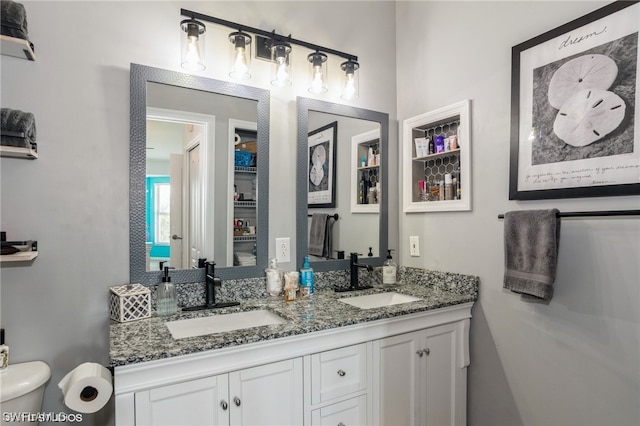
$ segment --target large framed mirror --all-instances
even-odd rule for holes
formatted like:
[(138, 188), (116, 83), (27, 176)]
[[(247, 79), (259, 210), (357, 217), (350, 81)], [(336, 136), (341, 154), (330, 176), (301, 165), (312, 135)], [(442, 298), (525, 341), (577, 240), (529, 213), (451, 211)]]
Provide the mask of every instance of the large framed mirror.
[(236, 279), (262, 276), (268, 260), (269, 94), (267, 90), (131, 63), (130, 112), (130, 281), (146, 284), (160, 283), (162, 266), (172, 267), (171, 276), (175, 283), (205, 281), (203, 261), (216, 261), (216, 275), (223, 279)]
[[(349, 268), (349, 254), (353, 252), (361, 254), (360, 261), (376, 266), (382, 265), (386, 257), (388, 246), (388, 199), (385, 195), (388, 190), (388, 144), (389, 114), (307, 98), (297, 97), (297, 145), (296, 230), (297, 234), (296, 260), (298, 269), (302, 264), (304, 257), (309, 255), (314, 271), (329, 271)], [(317, 233), (318, 218), (329, 220), (323, 229)]]

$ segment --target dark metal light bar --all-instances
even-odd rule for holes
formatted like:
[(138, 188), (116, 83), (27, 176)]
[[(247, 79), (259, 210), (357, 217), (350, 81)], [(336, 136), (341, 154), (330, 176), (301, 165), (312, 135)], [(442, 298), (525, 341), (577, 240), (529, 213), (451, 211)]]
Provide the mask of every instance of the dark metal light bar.
[(311, 43), (301, 40), (291, 38), (291, 36), (285, 36), (275, 33), (275, 31), (270, 32), (257, 28), (233, 22), (185, 9), (181, 9), (181, 15), (190, 18), (213, 23), (234, 29), (251, 33), (271, 39), (282, 40), (292, 44), (294, 44), (305, 47), (311, 50), (323, 52), (344, 58), (350, 60), (357, 61), (357, 56)]

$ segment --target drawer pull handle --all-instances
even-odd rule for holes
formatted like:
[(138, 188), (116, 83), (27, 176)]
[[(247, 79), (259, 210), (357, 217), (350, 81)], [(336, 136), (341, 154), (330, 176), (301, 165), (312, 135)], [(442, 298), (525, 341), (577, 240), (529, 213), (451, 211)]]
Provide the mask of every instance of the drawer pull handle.
[(237, 396), (235, 397), (234, 398), (234, 403), (238, 408), (241, 404), (241, 401)]
[(338, 370), (337, 374), (342, 377), (346, 375), (346, 372), (344, 370), (340, 369), (341, 370)]
[(221, 399), (220, 405), (224, 412), (225, 411), (226, 411), (228, 407), (228, 405), (226, 401), (222, 400)]
[(340, 422), (340, 424), (339, 422), (337, 426), (346, 426), (343, 422)]

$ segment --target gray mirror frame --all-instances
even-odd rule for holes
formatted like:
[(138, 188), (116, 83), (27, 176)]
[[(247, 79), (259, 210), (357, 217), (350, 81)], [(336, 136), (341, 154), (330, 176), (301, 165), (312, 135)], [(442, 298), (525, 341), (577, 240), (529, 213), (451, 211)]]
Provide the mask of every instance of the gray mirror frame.
[[(145, 238), (145, 212), (146, 208), (145, 193), (146, 159), (146, 104), (147, 82), (153, 82), (248, 99), (257, 101), (258, 155), (257, 159), (258, 175), (258, 192), (260, 196), (257, 215), (258, 238), (256, 244), (257, 253), (256, 266), (240, 266), (216, 268), (216, 275), (222, 279), (238, 279), (262, 276), (268, 263), (269, 161), (269, 134), (270, 94), (268, 90), (157, 68), (132, 63), (130, 74), (130, 213), (129, 217), (130, 233), (130, 279), (131, 283), (154, 284), (160, 283), (162, 271), (146, 271)], [(172, 270), (171, 274), (173, 283), (205, 282), (205, 268), (194, 269)]]
[[(379, 122), (380, 126), (381, 150), (381, 182), (383, 198), (380, 207), (380, 227), (379, 244), (381, 256), (377, 257), (362, 257), (361, 262), (380, 267), (385, 261), (388, 248), (388, 192), (389, 122), (389, 115), (385, 113), (301, 97), (297, 97), (297, 170), (296, 179), (297, 183), (296, 192), (296, 264), (298, 269), (302, 267), (303, 260), (308, 251), (308, 220), (307, 185), (308, 153), (307, 149), (308, 137), (308, 123), (309, 111), (313, 111)], [(328, 260), (311, 263), (314, 270), (323, 272), (336, 270), (349, 269), (348, 252), (345, 260)]]

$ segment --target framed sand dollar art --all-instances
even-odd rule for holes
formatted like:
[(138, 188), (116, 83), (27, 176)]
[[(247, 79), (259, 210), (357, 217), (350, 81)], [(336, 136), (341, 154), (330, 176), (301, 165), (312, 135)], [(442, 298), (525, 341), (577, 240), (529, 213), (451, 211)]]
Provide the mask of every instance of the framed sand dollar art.
[(640, 1), (616, 1), (591, 13), (513, 47), (512, 52), (511, 137), (509, 199), (519, 200), (630, 195), (640, 194), (640, 93), (638, 59), (640, 55), (639, 37), (640, 25)]
[(335, 207), (336, 165), (337, 120), (308, 133), (308, 208), (331, 208)]

